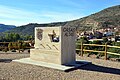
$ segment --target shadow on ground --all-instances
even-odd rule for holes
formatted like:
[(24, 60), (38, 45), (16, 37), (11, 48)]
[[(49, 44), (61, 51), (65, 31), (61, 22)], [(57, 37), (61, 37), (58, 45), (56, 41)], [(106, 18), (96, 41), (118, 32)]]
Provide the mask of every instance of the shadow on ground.
[(5, 63), (9, 63), (13, 60), (11, 59), (0, 59), (0, 64), (1, 62)]
[(93, 64), (87, 64), (89, 65), (82, 66), (77, 69), (79, 69), (91, 71), (101, 72), (106, 73), (115, 74), (120, 75), (120, 69), (107, 67), (97, 65)]

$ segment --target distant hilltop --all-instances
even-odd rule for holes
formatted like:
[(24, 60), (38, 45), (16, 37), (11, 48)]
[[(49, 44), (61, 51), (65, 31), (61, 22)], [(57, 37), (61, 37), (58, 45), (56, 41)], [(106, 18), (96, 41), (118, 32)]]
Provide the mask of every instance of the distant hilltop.
[(42, 24), (32, 23), (25, 25), (17, 27), (8, 31), (6, 31), (6, 33), (9, 32), (7, 33), (15, 32), (13, 33), (18, 33), (22, 35), (27, 35), (25, 34), (30, 35), (34, 35), (34, 28), (36, 27), (40, 27), (55, 26), (65, 26), (76, 27), (80, 30), (84, 31), (89, 30), (91, 30), (95, 28), (99, 29), (102, 28), (114, 27), (118, 27), (119, 29), (120, 25), (120, 5), (116, 5), (118, 6), (113, 6), (105, 9), (101, 11), (90, 15), (79, 19), (65, 22), (58, 22), (54, 23)]
[(0, 24), (0, 32), (4, 32), (12, 29), (16, 27), (17, 26), (11, 25)]

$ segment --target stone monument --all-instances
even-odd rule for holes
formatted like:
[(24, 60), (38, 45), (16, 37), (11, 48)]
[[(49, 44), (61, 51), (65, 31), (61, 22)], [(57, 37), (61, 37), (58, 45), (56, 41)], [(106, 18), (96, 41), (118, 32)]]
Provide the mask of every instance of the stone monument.
[(41, 61), (49, 63), (61, 64), (62, 65), (71, 64), (75, 63), (76, 59), (75, 50), (75, 39), (76, 35), (75, 34), (76, 28), (74, 27), (63, 27), (59, 26), (61, 27), (36, 27), (35, 30), (35, 49), (31, 49), (30, 52), (30, 59), (38, 61)]
[(74, 68), (80, 67), (80, 66), (88, 64), (90, 62), (82, 61), (76, 61), (75, 44), (76, 34), (75, 36), (76, 28), (74, 27), (64, 27), (58, 26), (60, 27), (36, 27), (35, 30), (35, 43), (34, 47), (35, 47), (34, 49), (30, 49), (30, 58), (25, 58), (18, 60), (14, 60), (14, 61), (23, 63), (46, 67), (60, 70), (65, 71), (70, 70)]

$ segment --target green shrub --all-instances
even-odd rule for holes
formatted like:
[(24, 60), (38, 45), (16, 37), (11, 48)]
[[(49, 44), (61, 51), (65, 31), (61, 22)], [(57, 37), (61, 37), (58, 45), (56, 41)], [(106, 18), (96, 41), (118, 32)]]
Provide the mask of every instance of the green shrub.
[(93, 41), (92, 44), (102, 44), (102, 41), (101, 41), (95, 40), (97, 41)]
[(88, 37), (81, 37), (78, 41), (77, 39), (77, 43), (82, 43), (80, 42), (85, 43), (89, 43), (89, 42), (87, 38)]
[(22, 45), (23, 41), (18, 41), (18, 48), (21, 49), (22, 47)]
[(17, 43), (12, 43), (12, 47), (14, 47), (16, 49), (18, 45)]
[(7, 52), (8, 51), (6, 46), (2, 51), (5, 52)]
[(10, 44), (9, 42), (8, 47), (10, 51), (12, 47), (13, 47), (11, 42)]
[(23, 50), (24, 49), (27, 47), (27, 43), (23, 43), (22, 46)]
[(102, 44), (104, 44), (108, 42), (108, 40), (105, 36), (105, 38), (103, 38), (103, 40)]

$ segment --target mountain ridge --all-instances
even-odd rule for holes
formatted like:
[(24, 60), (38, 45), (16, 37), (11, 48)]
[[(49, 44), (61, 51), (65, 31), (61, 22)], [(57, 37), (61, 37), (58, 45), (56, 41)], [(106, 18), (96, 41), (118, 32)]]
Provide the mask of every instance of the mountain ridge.
[(11, 25), (0, 24), (0, 32), (2, 32), (10, 30), (16, 27), (17, 26)]
[(42, 24), (32, 23), (25, 25), (17, 27), (11, 30), (4, 32), (6, 33), (10, 33), (12, 32), (17, 33), (23, 35), (27, 35), (25, 34), (29, 35), (33, 35), (34, 37), (34, 28), (37, 27), (46, 27), (50, 26), (48, 27), (55, 26), (65, 26), (76, 27), (80, 30), (86, 31), (87, 30), (92, 30), (94, 28), (100, 29), (100, 28), (115, 27), (120, 27), (120, 5), (116, 5), (118, 6), (113, 6), (102, 10), (98, 12), (82, 18), (70, 21), (64, 22), (58, 22), (46, 24)]
[(96, 29), (103, 28), (111, 27), (118, 26), (119, 28), (120, 24), (120, 19), (119, 21), (120, 17), (120, 5), (115, 6), (111, 7), (110, 7), (100, 11), (100, 12), (95, 13), (85, 17), (72, 21), (69, 22), (65, 25), (68, 26), (74, 26), (78, 27), (83, 30), (87, 30), (85, 29), (91, 30), (93, 28), (98, 28)]

